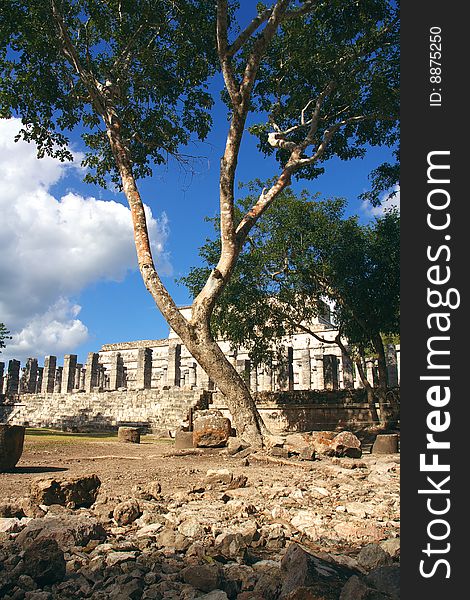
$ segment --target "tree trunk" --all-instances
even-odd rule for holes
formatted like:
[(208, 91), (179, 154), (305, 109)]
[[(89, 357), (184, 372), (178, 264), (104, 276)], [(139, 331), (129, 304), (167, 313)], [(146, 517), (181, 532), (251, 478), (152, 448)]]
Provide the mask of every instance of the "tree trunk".
[(371, 411), (373, 421), (377, 423), (379, 422), (379, 419), (375, 404), (376, 400), (375, 394), (373, 388), (367, 378), (360, 358), (356, 358), (355, 362), (361, 381), (366, 391), (368, 404)]
[[(230, 363), (212, 337), (210, 330), (210, 320), (215, 294), (208, 297), (206, 302), (199, 302), (190, 322), (184, 318), (160, 279), (154, 265), (147, 228), (144, 207), (132, 171), (132, 165), (126, 149), (121, 141), (119, 133), (119, 123), (113, 114), (109, 119), (108, 136), (123, 184), (123, 189), (129, 204), (131, 211), (138, 262), (144, 283), (167, 322), (180, 338), (188, 350), (224, 394), (238, 434), (253, 446), (262, 446), (262, 434), (268, 432), (261, 418), (248, 388), (243, 380)], [(217, 278), (217, 274), (211, 276), (210, 281)]]
[(190, 340), (182, 340), (192, 355), (211, 378), (216, 382), (218, 387), (225, 397), (232, 416), (237, 435), (256, 447), (262, 446), (262, 436), (269, 433), (259, 414), (249, 388), (243, 379), (228, 360), (218, 345), (213, 339), (207, 321), (196, 324), (192, 324), (194, 335)]
[(372, 337), (372, 342), (377, 353), (378, 361), (378, 387), (377, 394), (379, 402), (380, 412), (380, 420), (381, 424), (384, 428), (388, 428), (392, 425), (394, 420), (393, 411), (387, 402), (388, 380), (388, 374), (384, 347), (380, 334), (374, 334)]

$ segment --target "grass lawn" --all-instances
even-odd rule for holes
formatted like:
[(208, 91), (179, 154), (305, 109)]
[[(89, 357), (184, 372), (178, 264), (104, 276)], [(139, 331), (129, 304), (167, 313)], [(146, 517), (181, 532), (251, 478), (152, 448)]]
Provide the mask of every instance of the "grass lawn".
[[(87, 433), (78, 433), (42, 428), (27, 428), (25, 434), (25, 441), (29, 441), (37, 445), (59, 443), (64, 444), (118, 442), (117, 432)], [(141, 443), (145, 444), (152, 443), (164, 443), (166, 444), (173, 443), (172, 439), (167, 439), (157, 438), (151, 435), (141, 435)]]

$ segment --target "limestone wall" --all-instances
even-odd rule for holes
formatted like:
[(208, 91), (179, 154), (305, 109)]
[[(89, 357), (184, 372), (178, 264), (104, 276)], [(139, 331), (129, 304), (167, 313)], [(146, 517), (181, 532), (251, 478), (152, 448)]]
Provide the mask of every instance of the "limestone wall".
[(191, 408), (206, 408), (211, 395), (199, 389), (195, 390), (167, 389), (161, 390), (149, 389), (131, 392), (125, 391), (78, 393), (25, 394), (9, 396), (4, 403), (0, 405), (0, 422), (6, 422), (33, 427), (44, 427), (77, 431), (111, 431), (122, 425), (133, 425), (141, 427), (145, 431), (151, 431), (164, 434), (174, 430), (186, 419)]
[[(349, 429), (356, 430), (374, 423), (371, 410), (366, 401), (365, 389), (346, 389), (345, 390), (323, 391), (316, 390), (283, 392), (263, 392), (255, 394), (255, 398), (258, 410), (270, 432), (274, 434), (280, 434), (288, 432), (316, 431), (342, 429)], [(232, 418), (224, 398), (220, 393), (212, 394), (212, 405), (222, 411), (225, 416)], [(399, 398), (399, 389), (394, 389), (395, 398)]]

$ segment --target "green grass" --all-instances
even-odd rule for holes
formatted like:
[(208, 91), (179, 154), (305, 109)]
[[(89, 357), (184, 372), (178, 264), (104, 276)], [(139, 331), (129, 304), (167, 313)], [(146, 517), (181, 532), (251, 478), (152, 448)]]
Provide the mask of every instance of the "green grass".
[[(117, 432), (89, 433), (77, 433), (58, 430), (38, 428), (27, 428), (25, 433), (26, 437), (38, 444), (43, 444), (56, 443), (67, 444), (107, 442), (117, 442)], [(145, 435), (141, 437), (142, 444), (155, 443), (165, 443), (163, 444), (173, 443), (173, 440), (169, 439), (156, 438)]]
[(34, 428), (26, 428), (26, 438), (30, 437), (32, 440), (40, 442), (49, 443), (55, 442), (68, 443), (93, 442), (106, 442), (117, 441), (117, 433), (110, 432), (98, 433), (75, 433), (58, 430)]

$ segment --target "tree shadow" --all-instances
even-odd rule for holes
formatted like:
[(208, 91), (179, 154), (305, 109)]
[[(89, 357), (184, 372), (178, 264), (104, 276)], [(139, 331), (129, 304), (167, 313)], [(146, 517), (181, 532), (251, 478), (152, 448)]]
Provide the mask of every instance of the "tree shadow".
[(16, 474), (32, 474), (39, 473), (37, 474), (46, 473), (50, 473), (68, 471), (69, 469), (65, 467), (40, 466), (18, 466), (11, 469), (4, 471), (5, 473)]

